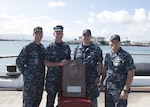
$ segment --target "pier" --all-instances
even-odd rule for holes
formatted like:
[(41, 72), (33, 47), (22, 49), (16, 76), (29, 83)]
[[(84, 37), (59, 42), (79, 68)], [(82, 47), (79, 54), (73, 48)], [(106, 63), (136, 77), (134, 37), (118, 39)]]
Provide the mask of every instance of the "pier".
[[(150, 103), (150, 86), (143, 86), (141, 87), (131, 87), (132, 92), (129, 94), (128, 103), (128, 107), (149, 107)], [(4, 89), (0, 88), (0, 107), (22, 107), (22, 90), (20, 89), (8, 89), (10, 88), (6, 89), (6, 88)], [(104, 92), (101, 92), (99, 97), (98, 98), (98, 107), (104, 107), (104, 101), (105, 103), (104, 96)], [(41, 107), (45, 107), (46, 103), (46, 91), (44, 91), (42, 100), (40, 106)], [(0, 59), (6, 59), (18, 57), (15, 55), (11, 55), (9, 56), (1, 56)], [(132, 55), (138, 55), (140, 58), (140, 55), (148, 56), (149, 58), (150, 54), (148, 53), (144, 54), (136, 53)], [(57, 103), (57, 99), (56, 97), (55, 106), (56, 107)], [(143, 80), (142, 84), (145, 83)], [(148, 77), (147, 75), (146, 77)]]
[[(22, 91), (0, 91), (0, 107), (22, 107)], [(133, 92), (129, 94), (128, 103), (128, 107), (149, 107), (150, 103), (149, 98), (150, 100), (150, 92), (140, 92), (136, 91), (138, 92)], [(98, 98), (98, 107), (104, 107), (104, 92), (101, 92), (99, 97)], [(45, 107), (46, 103), (46, 91), (44, 91), (43, 96), (42, 103), (41, 101), (40, 107)], [(56, 97), (55, 106), (56, 107), (57, 103), (57, 99)]]

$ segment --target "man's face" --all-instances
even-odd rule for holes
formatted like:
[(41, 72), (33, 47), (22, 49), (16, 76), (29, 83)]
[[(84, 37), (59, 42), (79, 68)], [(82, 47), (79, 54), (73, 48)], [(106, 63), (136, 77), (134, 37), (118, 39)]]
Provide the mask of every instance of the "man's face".
[(59, 41), (61, 41), (63, 36), (63, 31), (56, 31), (53, 33), (55, 38), (56, 42)]
[(43, 32), (42, 31), (38, 31), (33, 34), (35, 39), (35, 41), (41, 41), (41, 40), (43, 36)]
[(111, 47), (113, 52), (118, 52), (121, 44), (121, 42), (117, 40), (113, 40), (109, 42), (109, 46)]
[(91, 39), (91, 35), (86, 34), (82, 36), (83, 42), (86, 43), (90, 43)]

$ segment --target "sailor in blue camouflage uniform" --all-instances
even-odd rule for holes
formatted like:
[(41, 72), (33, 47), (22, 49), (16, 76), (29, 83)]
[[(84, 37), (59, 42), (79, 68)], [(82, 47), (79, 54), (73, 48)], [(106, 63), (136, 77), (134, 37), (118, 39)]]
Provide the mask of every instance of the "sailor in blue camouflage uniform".
[(43, 36), (43, 32), (42, 27), (38, 26), (34, 28), (33, 33), (34, 41), (25, 46), (24, 46), (16, 60), (16, 64), (19, 70), (23, 75), (24, 86), (23, 89), (23, 107), (39, 107), (40, 103), (42, 99), (43, 92), (44, 86), (45, 71), (44, 60), (45, 53), (44, 44), (43, 46), (40, 42)]
[(47, 107), (54, 107), (54, 103), (56, 95), (60, 90), (61, 86), (62, 71), (62, 67), (67, 61), (71, 59), (70, 52), (71, 54), (71, 50), (68, 44), (62, 41), (63, 35), (63, 26), (61, 25), (57, 25), (57, 26), (52, 29), (54, 29), (54, 33), (53, 34), (55, 38), (55, 41), (49, 44), (51, 45), (47, 46), (45, 53), (46, 53), (45, 56), (45, 66), (47, 66), (46, 84), (47, 97), (46, 106)]
[(113, 34), (110, 39), (110, 40), (109, 44), (111, 48), (111, 52), (106, 54), (105, 58), (104, 67), (106, 75), (104, 76), (106, 76), (104, 84), (105, 84), (105, 107), (127, 107), (127, 101), (128, 95), (130, 91), (130, 86), (132, 82), (135, 72), (135, 67), (134, 62), (132, 57), (128, 52), (124, 50), (120, 47), (121, 43), (120, 40), (120, 36), (117, 34)]
[(74, 59), (80, 59), (83, 63), (84, 65), (85, 63), (86, 80), (86, 90), (87, 94), (90, 99), (92, 103), (92, 107), (96, 107), (98, 106), (97, 103), (97, 97), (99, 96), (98, 83), (99, 85), (100, 75), (102, 71), (102, 62), (103, 60), (102, 51), (98, 45), (92, 43), (91, 40), (92, 36), (91, 35), (91, 30), (87, 29), (84, 29), (83, 32), (82, 39), (82, 43), (78, 45), (75, 49), (74, 54)]

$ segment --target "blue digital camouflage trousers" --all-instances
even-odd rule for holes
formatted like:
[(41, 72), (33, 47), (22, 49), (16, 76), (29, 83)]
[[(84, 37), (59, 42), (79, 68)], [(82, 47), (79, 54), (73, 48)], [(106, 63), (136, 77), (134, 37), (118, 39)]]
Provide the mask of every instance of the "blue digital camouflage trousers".
[(120, 97), (117, 97), (121, 95), (115, 95), (109, 94), (106, 90), (105, 93), (105, 107), (127, 107), (127, 98), (126, 100), (122, 99), (118, 98)]
[(35, 79), (34, 81), (30, 80), (26, 80), (24, 81), (23, 96), (23, 107), (39, 107), (40, 103), (41, 102), (44, 88), (44, 80), (37, 80)]
[[(53, 76), (49, 76), (49, 80), (48, 78), (46, 82), (46, 86), (47, 98), (46, 107), (54, 107), (55, 99), (56, 95), (60, 93), (57, 93), (60, 91), (61, 83), (61, 77), (59, 73), (57, 76), (56, 74), (53, 78)], [(48, 75), (52, 74), (51, 75), (55, 74), (50, 72)]]

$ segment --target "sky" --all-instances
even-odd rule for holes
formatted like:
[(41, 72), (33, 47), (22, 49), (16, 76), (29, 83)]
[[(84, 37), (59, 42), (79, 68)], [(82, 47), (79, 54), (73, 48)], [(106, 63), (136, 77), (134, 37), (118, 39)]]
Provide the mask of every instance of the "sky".
[(150, 42), (150, 0), (0, 0), (0, 39), (33, 39), (33, 29), (35, 26), (39, 26), (43, 27), (44, 36), (42, 40), (47, 40), (54, 41), (53, 30), (53, 26), (60, 25), (64, 26), (64, 34), (63, 41), (78, 39), (80, 35), (81, 36), (84, 29), (90, 29), (92, 33), (92, 36), (99, 37), (105, 37), (105, 40), (109, 41), (110, 36), (115, 33), (120, 35), (122, 41), (129, 40), (135, 42)]

